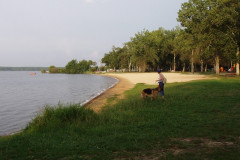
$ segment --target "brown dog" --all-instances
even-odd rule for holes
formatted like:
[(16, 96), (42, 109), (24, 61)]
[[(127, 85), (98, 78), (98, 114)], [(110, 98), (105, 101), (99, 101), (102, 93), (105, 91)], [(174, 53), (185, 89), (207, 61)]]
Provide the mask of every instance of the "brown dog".
[(142, 94), (141, 92), (141, 96), (144, 100), (146, 97), (151, 97), (151, 101), (152, 99), (156, 99), (156, 98), (158, 94), (159, 91), (160, 93), (161, 89), (160, 85), (156, 88), (151, 88), (143, 89)]

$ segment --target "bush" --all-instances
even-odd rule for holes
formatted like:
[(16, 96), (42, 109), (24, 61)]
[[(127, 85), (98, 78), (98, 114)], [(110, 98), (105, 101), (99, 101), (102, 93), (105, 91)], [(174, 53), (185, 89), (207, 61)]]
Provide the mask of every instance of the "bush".
[(47, 70), (43, 69), (42, 68), (41, 73), (46, 73), (46, 71)]

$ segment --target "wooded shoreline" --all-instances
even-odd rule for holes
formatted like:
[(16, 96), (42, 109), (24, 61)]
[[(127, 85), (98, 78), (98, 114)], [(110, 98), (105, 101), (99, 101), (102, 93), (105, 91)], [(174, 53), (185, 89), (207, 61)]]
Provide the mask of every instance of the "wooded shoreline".
[(39, 71), (44, 70), (42, 69), (48, 70), (48, 67), (1, 67), (0, 65), (0, 71)]

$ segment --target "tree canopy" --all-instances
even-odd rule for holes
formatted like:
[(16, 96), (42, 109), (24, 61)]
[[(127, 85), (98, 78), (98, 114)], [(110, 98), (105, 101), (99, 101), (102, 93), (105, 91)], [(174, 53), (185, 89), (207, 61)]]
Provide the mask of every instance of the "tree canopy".
[(67, 63), (68, 64), (64, 67), (66, 68), (58, 68), (54, 66), (50, 66), (49, 69), (49, 73), (59, 73), (76, 74), (81, 74), (91, 70), (92, 71), (91, 69), (96, 69), (96, 62), (91, 61), (93, 60), (86, 61), (88, 60), (82, 60), (78, 62), (76, 59), (74, 59)]
[(74, 59), (69, 62), (68, 63), (65, 67), (65, 73), (70, 74), (78, 74), (83, 73), (89, 70), (91, 65), (96, 65), (96, 63), (90, 60), (89, 61), (83, 60), (79, 61), (79, 62), (75, 59)]
[(105, 54), (101, 61), (107, 65), (107, 67), (121, 70), (125, 69), (129, 71), (137, 71), (142, 72), (155, 70), (159, 68), (166, 70), (197, 71), (203, 71), (205, 65), (205, 71), (214, 68), (217, 74), (219, 74), (219, 67), (223, 66), (227, 68), (231, 68), (232, 63), (236, 63), (236, 72), (239, 76), (239, 59), (240, 37), (240, 0), (190, 0), (187, 2), (183, 3), (178, 13), (178, 20), (182, 25), (170, 30), (166, 30), (161, 27), (157, 30), (150, 31), (145, 29), (135, 34), (135, 36), (131, 37), (130, 41), (123, 44), (123, 47), (113, 47), (111, 51)]

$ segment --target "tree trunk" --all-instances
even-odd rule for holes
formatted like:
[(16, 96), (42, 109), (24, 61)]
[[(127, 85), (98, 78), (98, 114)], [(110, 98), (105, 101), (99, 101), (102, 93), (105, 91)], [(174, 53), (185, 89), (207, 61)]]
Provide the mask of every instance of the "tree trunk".
[(145, 72), (146, 70), (146, 65), (144, 61), (143, 64), (141, 64), (139, 68), (140, 68), (139, 72)]
[(129, 66), (129, 72), (131, 72), (131, 63), (130, 61), (128, 68)]
[(205, 67), (205, 72), (207, 72), (207, 63)]
[(185, 62), (183, 68), (182, 72), (185, 72)]
[(216, 62), (216, 68), (215, 66), (216, 71), (216, 75), (219, 75), (219, 56), (216, 56), (215, 60)]
[(202, 73), (204, 69), (202, 68), (204, 68), (203, 65), (203, 60), (201, 60), (201, 71)]
[(144, 63), (143, 72), (146, 72), (147, 67), (145, 61)]
[(237, 57), (236, 70), (236, 75), (239, 76), (239, 46), (237, 49), (237, 55), (236, 53)]
[(193, 57), (194, 53), (194, 50), (192, 48), (192, 57), (191, 68), (191, 72), (194, 73), (194, 61), (193, 63), (194, 59)]
[(174, 73), (176, 70), (176, 60), (175, 62), (176, 57), (176, 53), (174, 53), (174, 68), (173, 66)]

